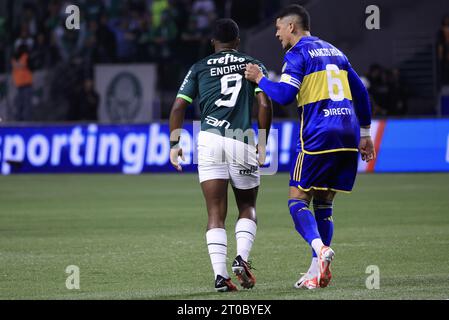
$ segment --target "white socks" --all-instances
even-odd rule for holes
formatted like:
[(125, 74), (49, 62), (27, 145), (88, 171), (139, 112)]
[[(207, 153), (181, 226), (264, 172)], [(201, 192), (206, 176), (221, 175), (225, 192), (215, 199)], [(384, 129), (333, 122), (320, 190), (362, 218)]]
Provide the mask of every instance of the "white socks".
[(318, 258), (313, 256), (311, 264), (307, 273), (313, 276), (318, 276), (319, 271)]
[(255, 238), (257, 227), (256, 223), (252, 219), (243, 218), (238, 220), (236, 224), (235, 231), (237, 246), (237, 255), (241, 256), (243, 260), (248, 261), (249, 254), (250, 252)]
[(226, 263), (227, 253), (227, 239), (226, 230), (221, 228), (214, 228), (206, 231), (206, 238), (208, 249), (209, 254), (215, 277), (216, 280), (218, 274), (227, 279), (228, 279), (229, 275), (227, 271)]
[(312, 239), (311, 245), (318, 257), (320, 256), (321, 249), (324, 245), (321, 239), (322, 238), (317, 238), (313, 240)]
[(315, 238), (317, 239), (312, 240), (311, 245), (313, 249), (317, 255), (317, 257), (313, 257), (312, 260), (311, 264), (307, 273), (313, 276), (313, 277), (318, 276), (319, 272), (319, 266), (318, 261), (321, 250), (321, 249), (324, 245), (321, 239), (319, 238)]
[[(226, 230), (221, 228), (214, 228), (206, 231), (206, 240), (209, 254), (215, 277), (216, 278), (218, 274), (227, 279), (229, 276), (226, 265), (227, 261), (227, 237)], [(247, 261), (255, 238), (257, 227), (256, 223), (252, 220), (243, 218), (237, 221), (235, 229), (237, 248), (237, 255), (241, 256), (243, 260)]]

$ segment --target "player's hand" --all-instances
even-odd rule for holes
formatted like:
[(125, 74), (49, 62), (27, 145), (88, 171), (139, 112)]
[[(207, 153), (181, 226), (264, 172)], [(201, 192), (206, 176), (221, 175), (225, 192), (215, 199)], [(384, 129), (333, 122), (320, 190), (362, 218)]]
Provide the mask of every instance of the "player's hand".
[(265, 164), (266, 156), (266, 146), (264, 145), (257, 144), (256, 147), (256, 152), (258, 156), (258, 162), (259, 166), (263, 166)]
[(171, 149), (170, 150), (170, 161), (173, 167), (180, 172), (182, 172), (182, 167), (179, 163), (178, 157), (182, 157), (181, 158), (184, 162), (185, 160), (183, 153), (182, 148), (173, 148)]
[(245, 78), (250, 81), (257, 83), (262, 79), (263, 75), (259, 67), (259, 66), (256, 65), (251, 63), (247, 63), (249, 64), (246, 64), (245, 74)]
[(363, 161), (370, 162), (370, 161), (375, 159), (376, 155), (376, 154), (373, 142), (370, 136), (366, 136), (368, 137), (361, 137), (360, 141), (359, 148), (361, 155)]

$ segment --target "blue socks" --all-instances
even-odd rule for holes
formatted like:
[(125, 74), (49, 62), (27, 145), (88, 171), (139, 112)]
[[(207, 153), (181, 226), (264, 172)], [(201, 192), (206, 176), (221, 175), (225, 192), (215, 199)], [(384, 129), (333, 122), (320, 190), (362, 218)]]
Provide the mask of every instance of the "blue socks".
[(309, 202), (305, 200), (295, 199), (290, 199), (288, 202), (289, 209), (295, 225), (295, 228), (300, 235), (311, 245), (311, 244), (314, 239), (321, 238), (318, 230), (317, 222), (311, 211), (309, 209)]
[[(332, 219), (332, 201), (328, 201), (314, 200), (313, 203), (315, 218), (317, 225), (319, 233), (323, 242), (325, 246), (330, 246), (333, 234), (334, 227)], [(317, 256), (314, 250), (312, 250), (313, 257), (317, 257)]]

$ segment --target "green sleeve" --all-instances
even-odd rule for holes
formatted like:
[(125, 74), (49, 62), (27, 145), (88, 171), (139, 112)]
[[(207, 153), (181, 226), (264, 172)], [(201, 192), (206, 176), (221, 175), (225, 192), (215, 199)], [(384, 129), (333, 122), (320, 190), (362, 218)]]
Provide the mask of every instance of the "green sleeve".
[(196, 98), (198, 91), (198, 83), (195, 65), (190, 68), (182, 83), (178, 92), (177, 97), (181, 98), (185, 100), (190, 103)]

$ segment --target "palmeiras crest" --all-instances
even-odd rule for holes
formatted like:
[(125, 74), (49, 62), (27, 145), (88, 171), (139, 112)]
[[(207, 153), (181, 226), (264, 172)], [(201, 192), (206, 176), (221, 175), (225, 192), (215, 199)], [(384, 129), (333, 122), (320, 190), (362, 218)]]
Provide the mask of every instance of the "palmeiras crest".
[(137, 77), (129, 72), (121, 72), (112, 79), (106, 91), (106, 107), (111, 121), (118, 122), (126, 122), (135, 120), (136, 117), (142, 105), (142, 87)]

